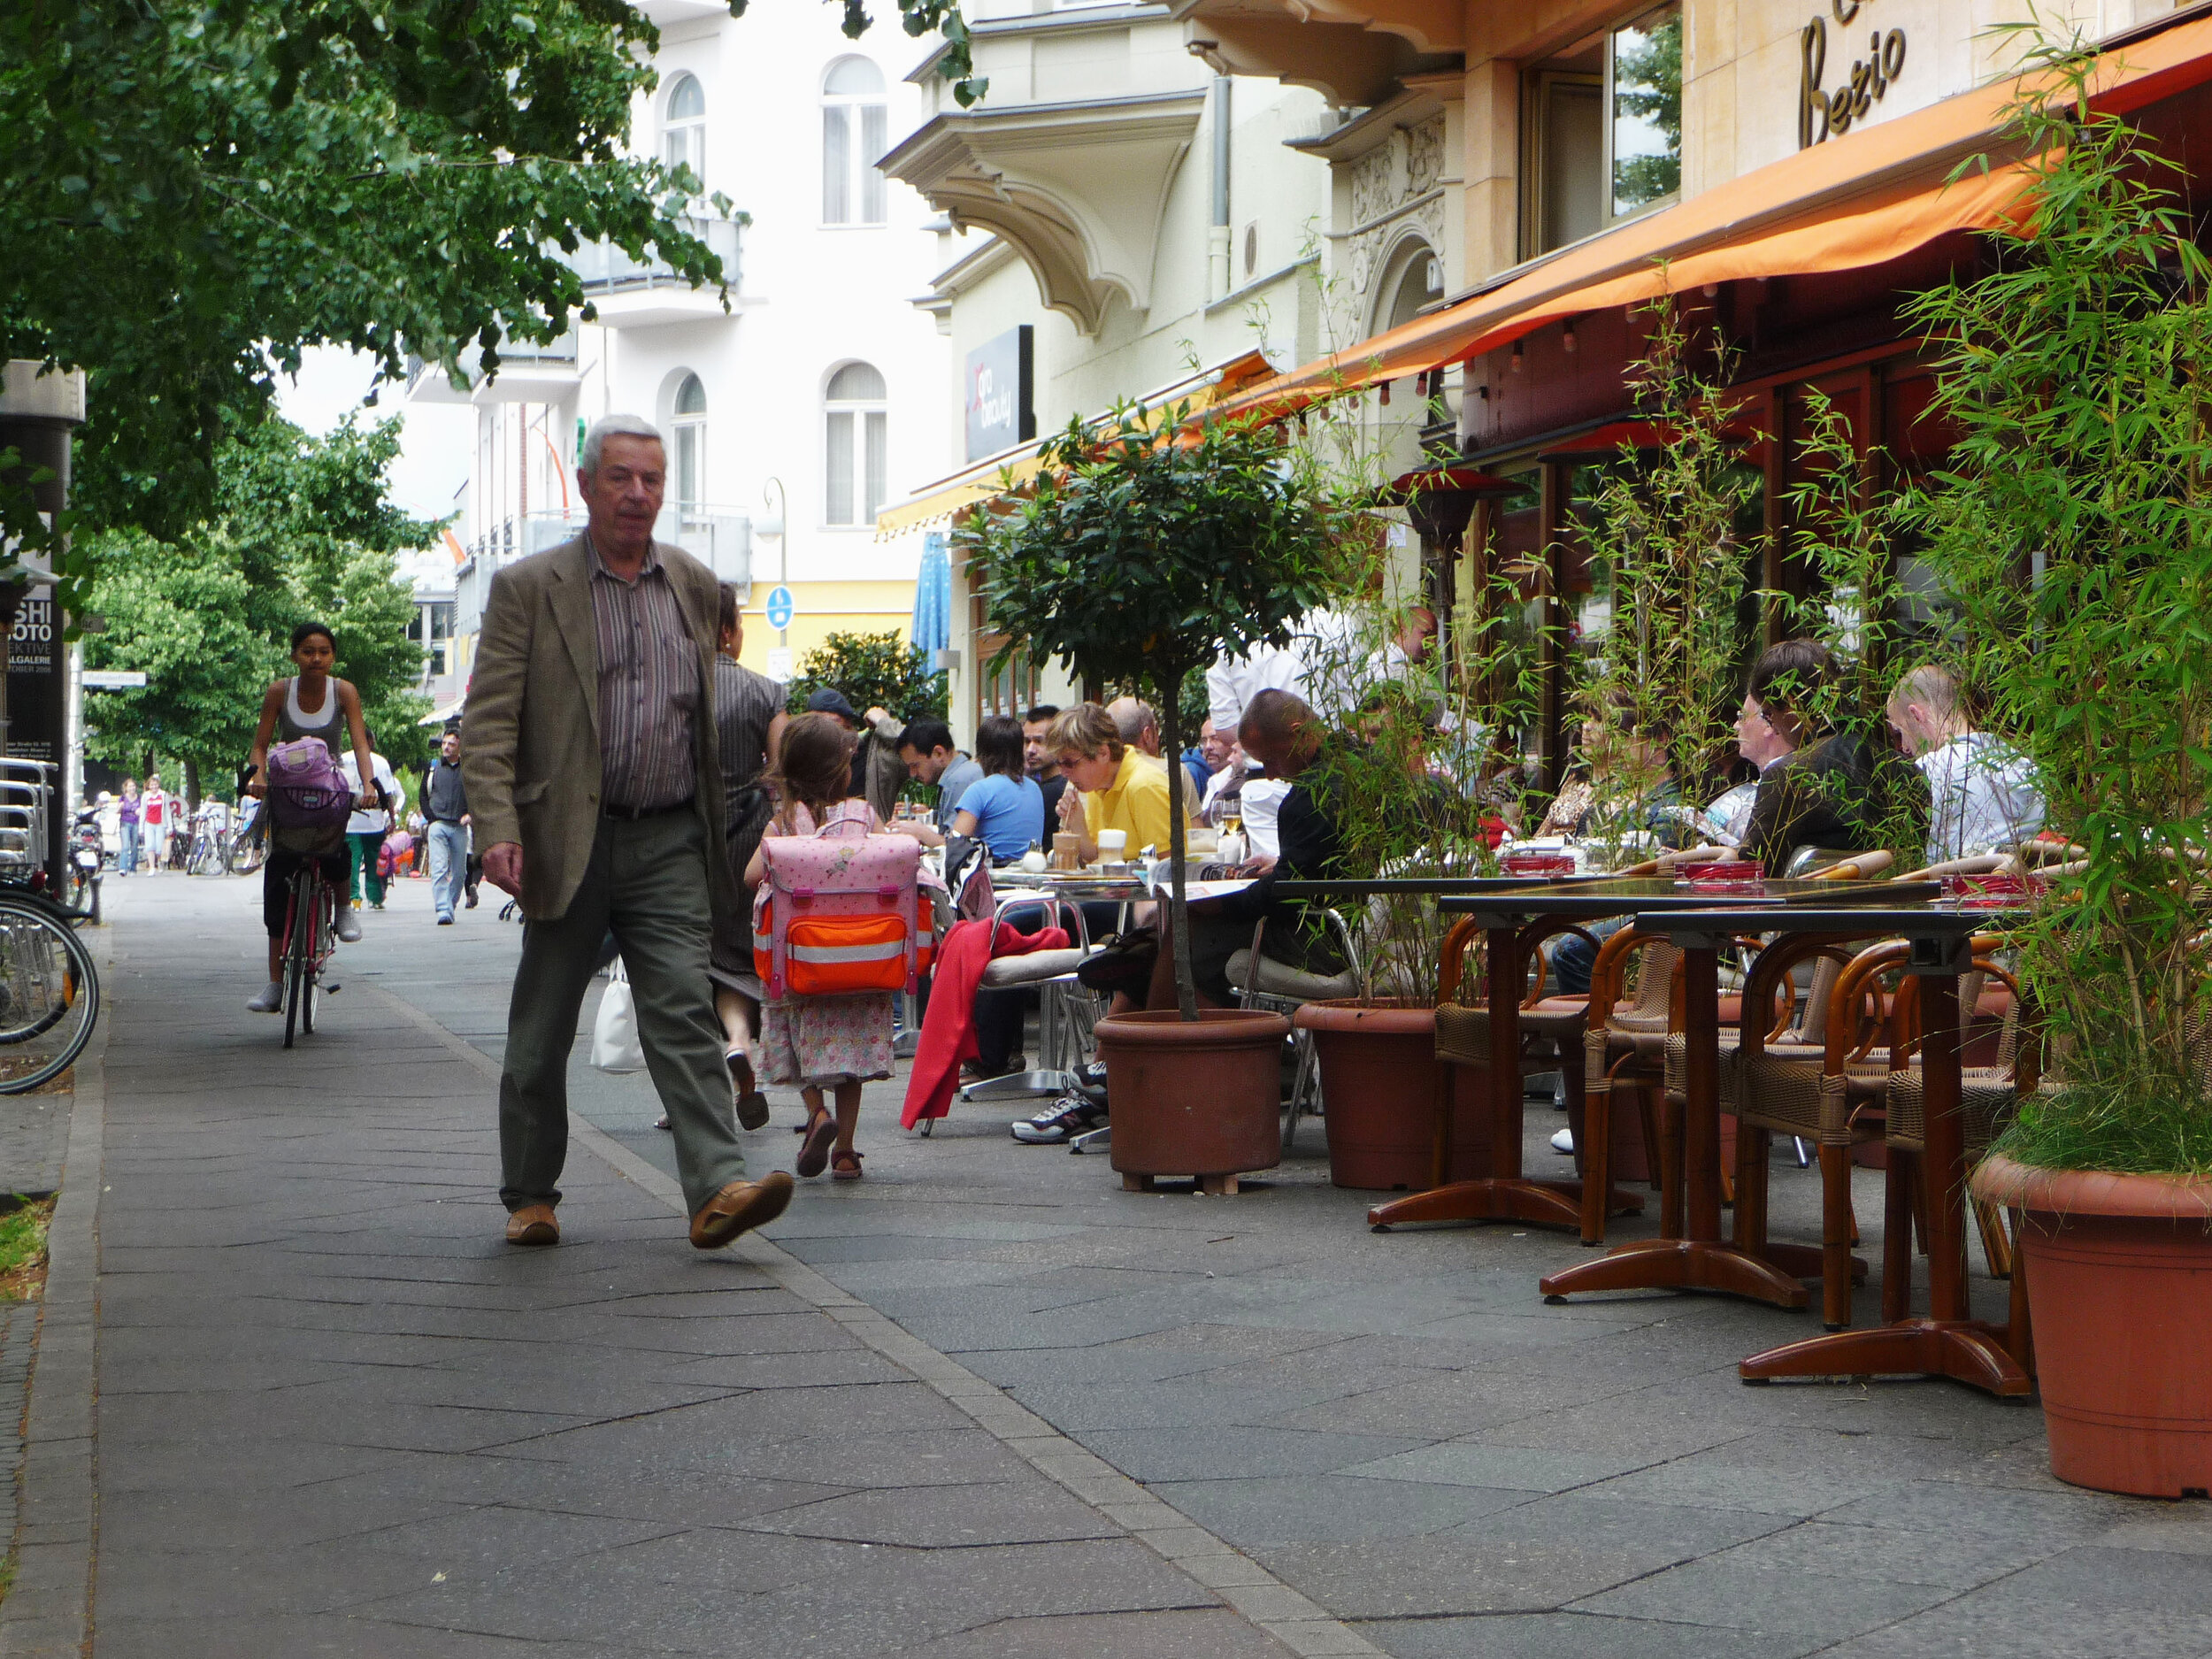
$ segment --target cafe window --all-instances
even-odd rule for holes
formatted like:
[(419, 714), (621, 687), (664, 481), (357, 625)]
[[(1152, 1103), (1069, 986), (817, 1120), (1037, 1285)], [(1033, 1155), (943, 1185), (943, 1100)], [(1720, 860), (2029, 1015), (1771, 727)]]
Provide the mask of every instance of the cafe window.
[(703, 184), (704, 171), (706, 103), (700, 81), (687, 73), (675, 79), (666, 100), (662, 152), (664, 160), (670, 168), (686, 167)]
[(1640, 12), (1532, 67), (1526, 78), (1523, 142), (1523, 257), (1532, 257), (1597, 233), (1678, 198), (1681, 186), (1681, 17), (1679, 3)]
[(887, 387), (880, 372), (866, 363), (849, 363), (831, 378), (826, 397), (826, 522), (833, 526), (872, 525), (886, 500), (887, 474)]
[(876, 165), (887, 148), (887, 109), (882, 73), (871, 59), (847, 56), (832, 65), (825, 77), (823, 98), (823, 222), (826, 225), (881, 225), (886, 219), (886, 179)]

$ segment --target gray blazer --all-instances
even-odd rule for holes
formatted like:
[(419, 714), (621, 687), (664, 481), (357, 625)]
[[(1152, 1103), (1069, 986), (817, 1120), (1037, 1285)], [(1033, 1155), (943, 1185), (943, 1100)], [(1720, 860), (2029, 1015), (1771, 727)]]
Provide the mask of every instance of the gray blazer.
[[(580, 536), (503, 569), (495, 575), (480, 625), (462, 729), (463, 770), (478, 849), (512, 841), (524, 849), (524, 912), (534, 919), (555, 920), (564, 914), (583, 879), (602, 816), (596, 636), (586, 548)], [(706, 872), (717, 918), (741, 902), (721, 856), (723, 803), (711, 690), (718, 600), (716, 577), (679, 547), (655, 544), (699, 657), (702, 691), (695, 734), (697, 787), (695, 806), (706, 833)]]

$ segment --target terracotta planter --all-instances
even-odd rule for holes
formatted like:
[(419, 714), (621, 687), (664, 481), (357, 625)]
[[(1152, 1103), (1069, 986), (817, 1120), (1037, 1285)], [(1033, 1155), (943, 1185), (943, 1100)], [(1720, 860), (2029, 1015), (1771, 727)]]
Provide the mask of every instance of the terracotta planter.
[(2116, 1493), (2174, 1498), (2190, 1489), (2212, 1490), (2212, 1181), (2157, 1176), (2039, 1170), (1992, 1156), (1975, 1171), (1970, 1185), (1978, 1196), (2024, 1212), (2020, 1235), (2053, 1473), (2070, 1483)]
[(1196, 1024), (1185, 1024), (1174, 1010), (1134, 1012), (1102, 1018), (1095, 1025), (1096, 1049), (1107, 1068), (1112, 1111), (1111, 1166), (1136, 1182), (1158, 1176), (1225, 1177), (1275, 1167), (1280, 1161), (1281, 1054), (1291, 1023), (1281, 1014), (1249, 1010), (1202, 1010)]
[[(1294, 1015), (1294, 1024), (1313, 1033), (1325, 1102), (1324, 1119), (1333, 1185), (1363, 1190), (1424, 1190), (1431, 1185), (1435, 1097), (1440, 1067), (1435, 1056), (1435, 1023), (1433, 1009), (1345, 1000), (1308, 1003)], [(1448, 1180), (1478, 1179), (1490, 1174), (1487, 1074), (1472, 1066), (1454, 1066), (1453, 1156)]]

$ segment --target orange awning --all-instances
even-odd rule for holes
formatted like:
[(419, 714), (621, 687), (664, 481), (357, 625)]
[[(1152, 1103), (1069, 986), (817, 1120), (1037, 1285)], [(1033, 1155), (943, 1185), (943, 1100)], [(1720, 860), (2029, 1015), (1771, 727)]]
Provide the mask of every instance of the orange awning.
[[(1271, 380), (1210, 409), (1208, 416), (1289, 412), (1313, 402), (1472, 357), (1508, 344), (1547, 322), (1730, 280), (1830, 273), (1886, 264), (1954, 232), (1991, 228), (2016, 211), (2032, 173), (2031, 161), (1997, 159), (1947, 184), (1951, 171), (1997, 139), (2020, 83), (2009, 79), (1816, 145), (1672, 207), (1562, 250), (1517, 278)], [(2105, 56), (2090, 79), (2098, 108), (2124, 113), (2212, 80), (2212, 17), (2172, 27)]]

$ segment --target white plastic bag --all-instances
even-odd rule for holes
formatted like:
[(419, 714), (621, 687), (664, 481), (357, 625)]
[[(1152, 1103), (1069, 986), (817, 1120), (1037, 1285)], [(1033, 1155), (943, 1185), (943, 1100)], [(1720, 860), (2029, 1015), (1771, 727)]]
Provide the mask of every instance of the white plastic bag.
[(638, 1030), (632, 990), (623, 963), (618, 958), (611, 971), (610, 981), (595, 1016), (590, 1063), (598, 1070), (612, 1073), (631, 1073), (645, 1070), (646, 1063)]

